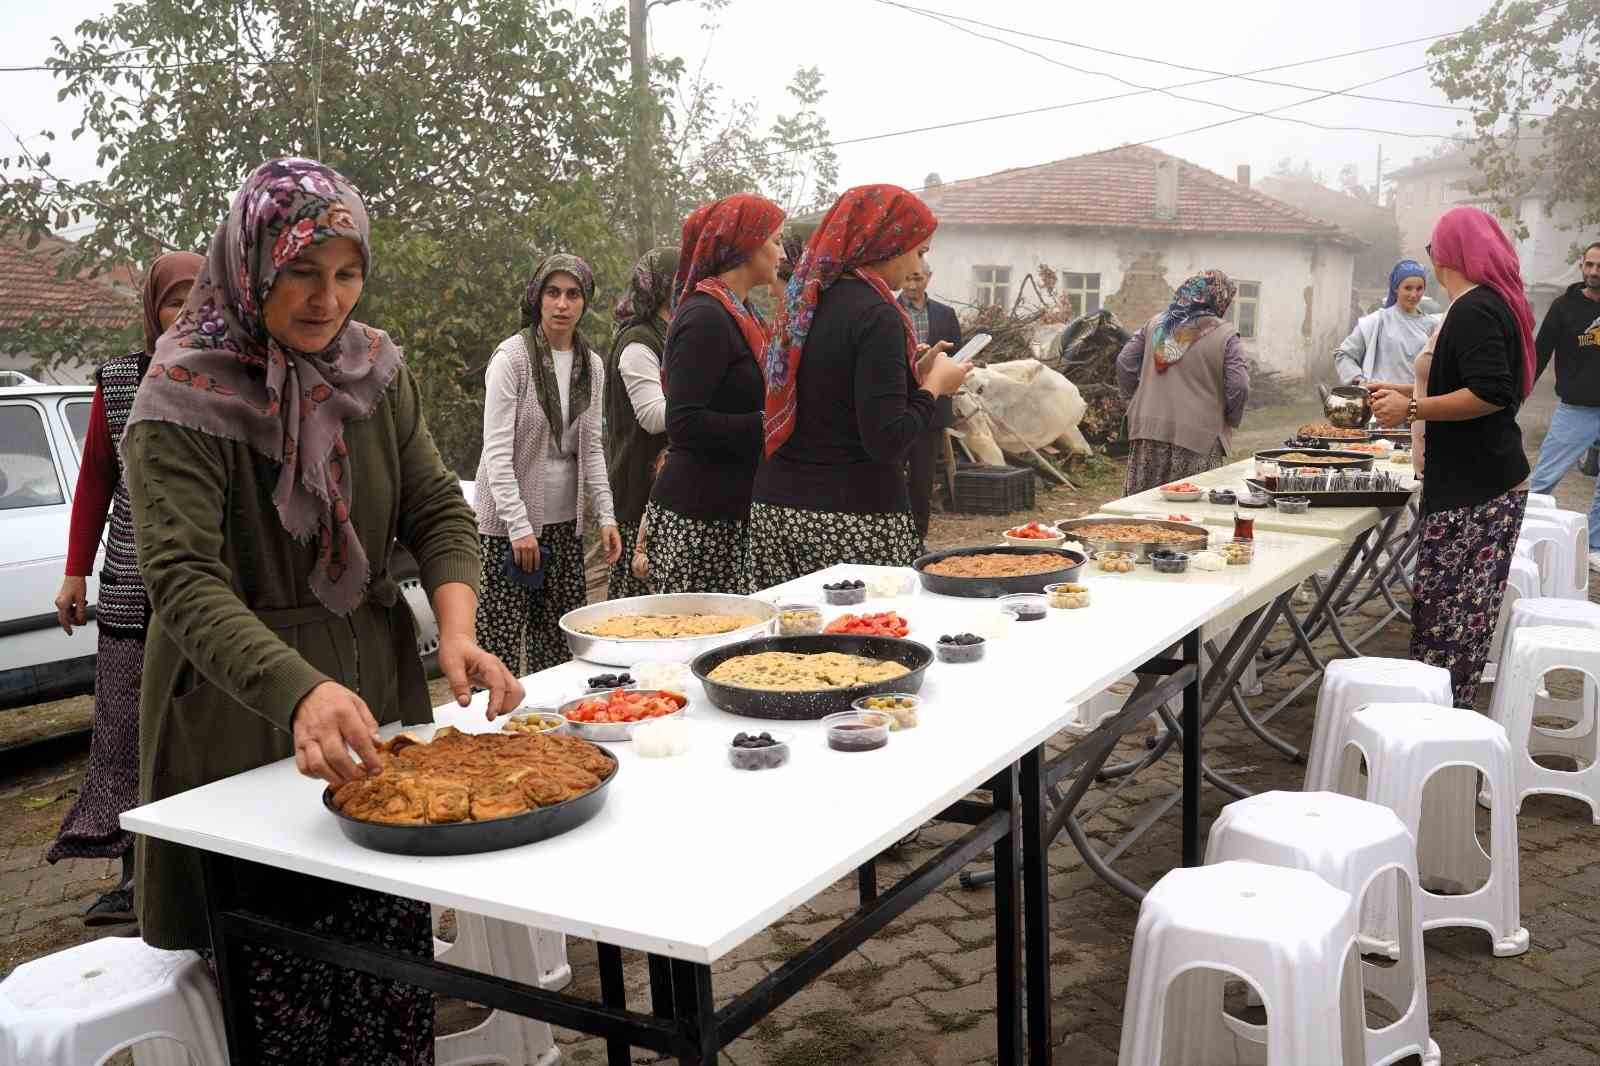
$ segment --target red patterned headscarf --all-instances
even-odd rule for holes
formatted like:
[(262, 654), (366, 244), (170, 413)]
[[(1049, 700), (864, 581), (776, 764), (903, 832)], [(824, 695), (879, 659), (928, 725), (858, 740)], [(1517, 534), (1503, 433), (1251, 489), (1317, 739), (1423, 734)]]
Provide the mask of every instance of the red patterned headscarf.
[(766, 357), (765, 453), (770, 457), (793, 433), (797, 409), (797, 378), (804, 347), (821, 294), (848, 272), (866, 282), (900, 315), (904, 325), (908, 364), (915, 368), (918, 353), (914, 327), (882, 277), (865, 265), (889, 259), (921, 246), (933, 233), (938, 223), (929, 207), (917, 196), (898, 186), (883, 184), (848, 189), (831, 208), (811, 238), (789, 282)]
[(684, 219), (678, 265), (673, 284), (671, 305), (674, 311), (689, 296), (699, 291), (715, 298), (735, 320), (758, 365), (771, 335), (758, 314), (734, 294), (718, 276), (745, 263), (781, 226), (786, 214), (778, 204), (756, 194), (740, 193), (696, 208)]
[(1524, 288), (1519, 259), (1514, 247), (1497, 222), (1483, 210), (1469, 206), (1458, 206), (1445, 213), (1436, 223), (1428, 251), (1435, 265), (1457, 270), (1471, 282), (1491, 288), (1505, 301), (1518, 323), (1524, 346), (1520, 355), (1522, 396), (1526, 398), (1533, 386), (1535, 371), (1534, 319)]

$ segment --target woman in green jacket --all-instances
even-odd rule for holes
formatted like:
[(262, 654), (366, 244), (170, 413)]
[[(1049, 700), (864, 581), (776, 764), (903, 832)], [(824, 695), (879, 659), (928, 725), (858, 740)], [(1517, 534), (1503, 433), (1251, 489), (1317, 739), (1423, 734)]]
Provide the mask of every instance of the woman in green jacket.
[[(410, 612), (387, 568), (396, 539), (415, 555), (440, 625), (439, 663), (463, 705), (474, 683), (490, 690), (490, 717), (520, 703), (522, 690), (503, 665), (473, 642), (479, 550), (473, 515), (433, 444), (413, 381), (389, 336), (350, 318), (370, 270), (369, 225), (359, 194), (336, 172), (312, 160), (286, 159), (265, 163), (246, 180), (210, 247), (208, 261), (177, 322), (161, 339), (130, 416), (124, 447), (140, 564), (153, 609), (141, 694), (140, 799), (147, 803), (292, 755), (301, 772), (338, 786), (375, 766), (378, 725), (432, 720)], [(358, 1061), (391, 1064), (432, 1062), (433, 998), (425, 991), (275, 951), (247, 946), (242, 955), (259, 1062), (308, 1064)], [(253, 909), (425, 958), (432, 954), (427, 905), (240, 863), (240, 901)], [(136, 897), (144, 940), (159, 948), (209, 949), (198, 854), (177, 844), (139, 840)]]

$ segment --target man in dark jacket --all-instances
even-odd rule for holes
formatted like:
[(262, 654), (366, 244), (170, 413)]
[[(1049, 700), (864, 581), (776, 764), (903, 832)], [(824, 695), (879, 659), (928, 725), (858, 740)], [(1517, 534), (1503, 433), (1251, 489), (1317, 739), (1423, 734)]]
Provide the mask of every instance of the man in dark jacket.
[[(1591, 446), (1600, 440), (1600, 240), (1586, 247), (1580, 265), (1584, 281), (1573, 285), (1553, 302), (1536, 337), (1537, 374), (1541, 374), (1554, 357), (1558, 403), (1529, 484), (1533, 492), (1548, 493)], [(1600, 572), (1600, 482), (1589, 512), (1590, 545), (1589, 564), (1592, 571)]]
[[(907, 473), (913, 519), (919, 536), (925, 541), (929, 527), (932, 491), (945, 429), (953, 423), (952, 399), (944, 396), (937, 401), (937, 416), (927, 432), (913, 447), (909, 457)], [(914, 272), (905, 278), (898, 299), (911, 319), (920, 346), (948, 342), (952, 355), (961, 345), (961, 331), (955, 311), (949, 306), (929, 298), (926, 292), (933, 272), (930, 266), (925, 272)]]

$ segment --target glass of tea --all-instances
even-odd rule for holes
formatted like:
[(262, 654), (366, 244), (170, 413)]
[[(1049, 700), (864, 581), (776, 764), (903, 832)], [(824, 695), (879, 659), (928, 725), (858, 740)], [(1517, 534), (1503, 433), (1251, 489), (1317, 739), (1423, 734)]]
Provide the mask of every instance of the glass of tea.
[(1234, 540), (1253, 541), (1254, 517), (1245, 515), (1236, 510), (1234, 516)]

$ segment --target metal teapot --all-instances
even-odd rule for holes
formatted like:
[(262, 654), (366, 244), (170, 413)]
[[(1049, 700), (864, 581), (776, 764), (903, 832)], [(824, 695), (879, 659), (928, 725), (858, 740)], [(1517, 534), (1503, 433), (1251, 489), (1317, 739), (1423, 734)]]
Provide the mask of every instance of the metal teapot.
[(1324, 411), (1328, 422), (1337, 427), (1348, 429), (1365, 429), (1372, 416), (1371, 393), (1366, 387), (1358, 385), (1347, 385), (1328, 389), (1323, 398)]

